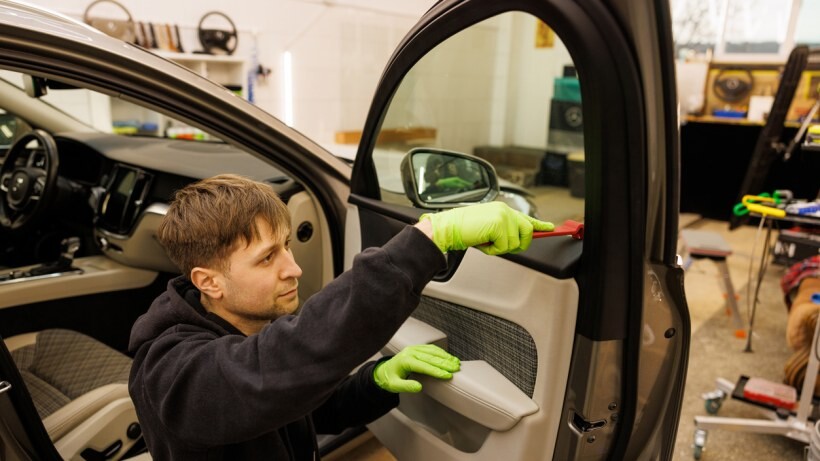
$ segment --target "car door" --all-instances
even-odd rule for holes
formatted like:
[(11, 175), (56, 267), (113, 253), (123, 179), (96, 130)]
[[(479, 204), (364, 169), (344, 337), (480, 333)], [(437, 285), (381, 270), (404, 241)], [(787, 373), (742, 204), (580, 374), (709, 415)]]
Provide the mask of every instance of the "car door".
[(535, 194), (540, 217), (560, 224), (566, 218), (584, 221), (583, 241), (562, 237), (539, 239), (525, 253), (500, 257), (486, 256), (475, 249), (448, 255), (448, 270), (426, 287), (418, 310), (383, 352), (388, 353), (409, 342), (435, 342), (461, 358), (463, 367), (450, 383), (425, 381), (422, 394), (401, 396), (401, 405), (369, 428), (398, 459), (473, 460), (670, 459), (682, 396), (688, 352), (689, 321), (676, 254), (678, 199), (677, 116), (668, 5), (664, 1), (445, 0), (432, 7), (406, 36), (387, 64), (372, 102), (354, 167), (346, 226), (345, 268), (362, 248), (380, 245), (426, 210), (413, 205), (402, 192), (400, 162), (411, 148), (425, 147), (455, 151), (489, 159), (500, 177), (519, 183)]

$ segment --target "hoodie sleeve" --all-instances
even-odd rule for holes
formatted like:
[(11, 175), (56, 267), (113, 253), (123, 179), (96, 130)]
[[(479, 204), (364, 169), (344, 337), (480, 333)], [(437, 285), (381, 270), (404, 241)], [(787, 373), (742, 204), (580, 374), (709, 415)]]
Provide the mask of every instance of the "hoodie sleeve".
[(348, 376), (351, 370), (378, 352), (417, 306), (422, 289), (445, 264), (443, 256), (434, 244), (417, 229), (407, 227), (381, 248), (367, 249), (354, 258), (353, 267), (306, 301), (299, 315), (281, 317), (265, 327), (259, 334), (246, 338), (236, 335), (223, 336), (188, 325), (177, 325), (144, 341), (132, 333), (132, 346), (137, 349), (131, 386), (137, 397), (171, 434), (193, 446), (215, 446), (240, 442), (267, 433), (314, 411), (332, 396), (334, 391)]
[(390, 357), (385, 357), (379, 361), (369, 362), (361, 367), (356, 373), (347, 377), (334, 391), (330, 398), (319, 407), (313, 414), (313, 420), (317, 434), (337, 434), (350, 427), (362, 426), (377, 419), (399, 404), (399, 394), (386, 391), (377, 386), (373, 378), (373, 370), (378, 363)]

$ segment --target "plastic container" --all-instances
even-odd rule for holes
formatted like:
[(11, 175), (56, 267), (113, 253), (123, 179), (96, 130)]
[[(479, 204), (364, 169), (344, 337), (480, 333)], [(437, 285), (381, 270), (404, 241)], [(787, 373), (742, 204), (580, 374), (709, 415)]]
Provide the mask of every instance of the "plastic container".
[(743, 390), (743, 394), (744, 398), (758, 402), (772, 405), (789, 410), (795, 409), (797, 401), (797, 393), (795, 388), (787, 385), (773, 382), (760, 378), (750, 378), (747, 382)]
[(554, 90), (553, 99), (561, 101), (574, 102), (581, 102), (581, 94), (579, 80), (573, 77), (560, 77), (554, 79)]
[(718, 117), (728, 118), (741, 119), (745, 118), (747, 113), (746, 111), (733, 110), (729, 109), (725, 109), (723, 110), (713, 110), (713, 116)]
[(585, 194), (585, 156), (583, 151), (573, 152), (568, 154), (567, 158), (568, 180), (570, 195), (577, 198), (584, 198)]

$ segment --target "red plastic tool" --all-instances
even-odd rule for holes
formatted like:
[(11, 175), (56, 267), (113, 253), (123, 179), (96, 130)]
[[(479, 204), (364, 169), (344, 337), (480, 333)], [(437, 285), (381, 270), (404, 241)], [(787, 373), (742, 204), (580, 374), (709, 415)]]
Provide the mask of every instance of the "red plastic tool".
[(562, 225), (558, 226), (552, 231), (537, 231), (533, 232), (533, 238), (538, 238), (568, 235), (577, 240), (582, 240), (584, 232), (584, 224), (573, 220), (566, 220)]
[[(579, 240), (583, 240), (584, 228), (584, 224), (573, 220), (566, 220), (562, 225), (558, 226), (552, 231), (533, 231), (533, 238), (539, 238), (559, 236), (570, 236), (574, 239)], [(492, 244), (489, 242), (477, 246), (486, 246)]]

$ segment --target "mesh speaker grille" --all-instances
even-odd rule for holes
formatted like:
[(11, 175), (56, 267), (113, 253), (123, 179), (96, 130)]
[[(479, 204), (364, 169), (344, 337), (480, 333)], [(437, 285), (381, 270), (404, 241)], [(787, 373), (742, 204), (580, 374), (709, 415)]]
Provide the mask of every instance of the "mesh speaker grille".
[(485, 360), (520, 389), (529, 397), (533, 395), (537, 369), (537, 351), (534, 341), (527, 331), (515, 323), (481, 312), (428, 297), (422, 297), (422, 301), (414, 313), (414, 317), (442, 331), (447, 334), (448, 351), (462, 360)]

